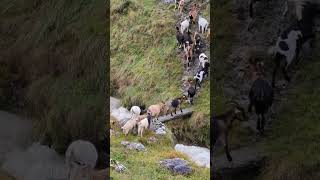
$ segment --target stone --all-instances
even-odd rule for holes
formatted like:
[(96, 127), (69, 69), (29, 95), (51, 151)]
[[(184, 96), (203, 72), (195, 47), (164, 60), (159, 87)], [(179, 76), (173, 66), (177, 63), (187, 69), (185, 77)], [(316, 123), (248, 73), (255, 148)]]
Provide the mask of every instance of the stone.
[(145, 151), (145, 148), (143, 144), (139, 143), (125, 141), (121, 141), (121, 145), (126, 146), (126, 148), (130, 149), (134, 149), (138, 151)]
[(184, 160), (180, 158), (174, 158), (172, 159), (167, 159), (160, 161), (160, 165), (163, 167), (167, 168), (169, 170), (173, 173), (177, 174), (186, 175), (190, 174), (192, 172), (192, 168), (189, 166), (189, 162)]
[(176, 144), (175, 146), (175, 150), (182, 153), (186, 155), (196, 164), (201, 167), (211, 168), (210, 167), (210, 150), (207, 148), (200, 147), (194, 146), (188, 146), (181, 144)]

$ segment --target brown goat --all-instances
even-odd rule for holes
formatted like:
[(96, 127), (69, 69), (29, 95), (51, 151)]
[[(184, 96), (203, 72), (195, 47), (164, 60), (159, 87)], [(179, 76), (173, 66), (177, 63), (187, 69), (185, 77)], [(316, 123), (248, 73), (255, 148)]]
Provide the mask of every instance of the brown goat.
[(213, 139), (213, 148), (216, 143), (219, 139), (222, 142), (225, 149), (226, 156), (228, 160), (228, 161), (232, 161), (232, 158), (229, 151), (228, 136), (229, 133), (232, 127), (232, 125), (233, 121), (237, 119), (241, 121), (246, 121), (247, 119), (247, 115), (246, 117), (245, 111), (239, 104), (235, 102), (235, 106), (233, 108), (226, 112), (220, 115), (215, 116), (211, 116), (211, 123), (210, 121), (212, 128), (211, 135)]
[(149, 106), (147, 112), (147, 114), (151, 116), (151, 117), (155, 117), (158, 121), (158, 117), (159, 117), (161, 113), (163, 113), (166, 108), (166, 106), (165, 102), (161, 101), (163, 102), (161, 102), (158, 104)]
[(185, 68), (188, 68), (190, 66), (190, 62), (192, 61), (193, 54), (193, 50), (192, 45), (189, 45), (191, 44), (187, 41), (184, 47), (184, 64)]
[(197, 3), (193, 4), (190, 10), (189, 15), (191, 22), (192, 23), (194, 23), (195, 25), (197, 17), (198, 16), (198, 12), (199, 10), (197, 8), (197, 4), (195, 4)]

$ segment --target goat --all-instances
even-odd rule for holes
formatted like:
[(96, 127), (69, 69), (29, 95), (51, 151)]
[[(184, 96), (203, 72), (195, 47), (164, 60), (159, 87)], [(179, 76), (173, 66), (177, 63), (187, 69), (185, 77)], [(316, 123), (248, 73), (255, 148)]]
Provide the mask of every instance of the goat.
[(185, 68), (188, 68), (190, 65), (190, 61), (191, 63), (193, 55), (192, 48), (192, 47), (188, 41), (187, 40), (186, 45), (184, 51), (185, 56), (184, 59), (184, 64)]
[(203, 77), (204, 79), (207, 75), (208, 77), (209, 72), (209, 68), (210, 64), (209, 62), (205, 62), (204, 64), (204, 68), (203, 66), (202, 71), (204, 71)]
[(155, 117), (158, 121), (158, 118), (160, 114), (160, 113), (164, 112), (165, 108), (166, 110), (166, 106), (165, 102), (161, 101), (163, 102), (161, 102), (158, 104), (149, 106), (147, 112), (147, 114), (151, 116), (151, 117)]
[(201, 52), (201, 45), (202, 47), (201, 40), (201, 36), (196, 32), (195, 31), (193, 38), (194, 43), (195, 41), (194, 46), (194, 50), (196, 54), (200, 54)]
[(182, 34), (186, 31), (185, 30), (189, 31), (190, 21), (190, 19), (186, 18), (185, 19), (185, 20), (180, 23), (180, 31)]
[(179, 8), (179, 4), (180, 0), (175, 0), (175, 8), (176, 10), (178, 6)]
[(272, 105), (274, 96), (273, 89), (268, 82), (264, 78), (263, 63), (259, 62), (255, 62), (255, 64), (253, 64), (254, 69), (253, 76), (254, 81), (251, 87), (249, 94), (249, 99), (248, 112), (250, 113), (252, 109), (252, 106), (254, 106), (257, 117), (258, 116), (256, 129), (262, 133), (264, 132), (265, 119), (264, 115), (269, 109)]
[[(253, 5), (257, 2), (262, 0), (251, 0), (249, 2), (249, 17), (252, 18), (253, 18)], [(263, 0), (264, 1), (268, 1), (268, 4), (270, 0)]]
[(138, 106), (132, 106), (130, 110), (130, 112), (132, 116), (132, 117), (136, 117), (136, 116), (140, 115), (141, 111), (140, 107)]
[(178, 10), (179, 10), (181, 14), (184, 6), (184, 0), (179, 0)]
[(195, 76), (194, 75), (195, 83), (195, 89), (197, 89), (197, 84), (201, 89), (201, 81), (202, 83), (204, 76), (204, 72), (205, 74), (204, 70), (200, 70), (200, 72), (199, 70)]
[[(309, 39), (314, 38), (313, 28), (314, 24), (313, 20), (315, 13), (315, 11), (312, 6), (308, 5), (303, 7), (302, 14), (302, 19), (291, 26), (281, 33), (280, 38), (279, 36), (275, 46), (270, 49), (271, 53), (274, 55), (276, 64), (273, 72), (272, 83), (272, 87), (276, 86), (275, 85), (275, 78), (278, 68), (281, 67), (284, 76), (287, 81), (290, 82), (290, 79), (287, 73), (287, 69), (294, 59), (296, 59), (296, 64), (297, 64), (300, 51), (304, 43), (308, 41)], [(283, 58), (285, 60), (283, 63)]]
[(191, 21), (191, 22), (195, 24), (196, 23), (196, 19), (198, 15), (197, 4), (195, 4), (197, 3), (193, 4), (191, 8), (189, 13), (189, 17)]
[(77, 180), (80, 178), (87, 177), (87, 179), (91, 179), (93, 174), (93, 170), (96, 165), (97, 160), (98, 158), (98, 154), (96, 149), (94, 145), (88, 141), (80, 140), (76, 140), (71, 143), (68, 147), (66, 151), (65, 158), (67, 169), (68, 176), (67, 180)]
[(205, 33), (208, 27), (208, 23), (209, 24), (207, 20), (200, 16), (199, 17), (198, 22), (199, 32), (201, 33)]
[(187, 32), (183, 34), (183, 47), (185, 51), (186, 47), (187, 43), (188, 43), (193, 46), (194, 43), (191, 35), (193, 34), (188, 30)]
[(127, 135), (129, 132), (131, 130), (135, 127), (137, 123), (136, 120), (137, 117), (132, 117), (131, 119), (127, 121), (125, 125), (122, 127), (120, 128), (122, 129), (124, 134), (127, 136)]
[(294, 5), (295, 13), (297, 20), (300, 21), (303, 19), (303, 9), (308, 6), (310, 6), (315, 12), (319, 12), (320, 5), (320, 1), (316, 0), (287, 0), (285, 5), (285, 9), (283, 15), (283, 16), (286, 15), (289, 8), (289, 3), (292, 3)]
[(232, 158), (229, 151), (228, 136), (230, 131), (232, 127), (232, 124), (234, 120), (245, 121), (247, 120), (247, 115), (246, 117), (245, 111), (238, 103), (234, 102), (235, 106), (231, 109), (220, 115), (215, 116), (211, 116), (210, 122), (212, 129), (213, 133), (212, 131), (213, 138), (212, 136), (213, 142), (212, 147), (213, 149), (215, 145), (218, 140), (222, 141), (223, 145), (225, 149), (225, 153), (228, 160), (228, 161), (232, 161)]
[(201, 53), (199, 56), (199, 67), (205, 68), (205, 62), (208, 62), (208, 57), (204, 54), (206, 53)]
[(142, 138), (143, 135), (143, 132), (145, 128), (146, 130), (149, 126), (149, 122), (148, 118), (146, 118), (142, 119), (142, 120), (138, 122), (138, 136), (139, 134)]
[(196, 89), (193, 87), (192, 86), (190, 82), (189, 85), (189, 86), (187, 91), (190, 104), (193, 105), (193, 97), (194, 97), (196, 93)]
[(179, 27), (176, 27), (177, 32), (176, 33), (176, 38), (179, 45), (179, 48), (181, 48), (183, 43), (184, 43), (184, 34), (181, 33), (179, 29)]
[(168, 101), (166, 104), (167, 108), (166, 114), (167, 116), (170, 111), (171, 116), (173, 116), (172, 111), (174, 110), (175, 115), (176, 113), (177, 108), (179, 108), (182, 114), (182, 111), (183, 113), (181, 106), (181, 104), (188, 98), (184, 95), (178, 98), (173, 99), (172, 101)]

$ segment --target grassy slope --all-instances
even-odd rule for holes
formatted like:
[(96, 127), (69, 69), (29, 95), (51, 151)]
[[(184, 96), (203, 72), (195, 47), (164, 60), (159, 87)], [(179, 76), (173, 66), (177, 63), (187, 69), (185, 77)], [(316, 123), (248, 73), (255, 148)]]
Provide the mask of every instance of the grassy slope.
[[(209, 179), (209, 168), (200, 168), (192, 163), (193, 173), (189, 176), (176, 175), (172, 175), (169, 171), (163, 168), (159, 165), (159, 161), (164, 159), (177, 157), (185, 159), (191, 162), (186, 156), (180, 153), (176, 152), (172, 146), (173, 144), (170, 131), (165, 137), (159, 138), (157, 143), (149, 144), (147, 143), (147, 139), (155, 134), (149, 131), (142, 138), (138, 137), (134, 135), (128, 135), (126, 138), (122, 133), (118, 136), (111, 136), (111, 151), (110, 157), (118, 161), (123, 164), (128, 168), (127, 172), (122, 174), (116, 172), (113, 168), (111, 171), (111, 177), (118, 179), (125, 180), (130, 179), (134, 180), (137, 179), (141, 180), (158, 179), (174, 179), (178, 180), (187, 179), (192, 179), (196, 180), (199, 179), (203, 180), (205, 179)], [(124, 140), (138, 142), (140, 142), (145, 145), (147, 151), (143, 152), (139, 152), (134, 150), (128, 150), (119, 143)], [(120, 129), (119, 127), (112, 127), (115, 131), (121, 132)]]
[(263, 179), (290, 179), (294, 180), (307, 179), (319, 179), (320, 161), (319, 141), (320, 135), (320, 117), (319, 113), (320, 105), (320, 82), (319, 75), (320, 61), (319, 63), (320, 54), (317, 50), (320, 46), (319, 34), (312, 54), (313, 58), (303, 58), (300, 63), (301, 66), (297, 72), (295, 72), (298, 79), (290, 84), (291, 89), (289, 90), (288, 101), (284, 101), (281, 106), (280, 113), (277, 114), (277, 117), (273, 124), (272, 136), (268, 140), (265, 147), (266, 151), (269, 153), (270, 159), (262, 175)]
[[(0, 70), (1, 78), (1, 96), (11, 98), (1, 99), (1, 106), (8, 109), (8, 104), (10, 105), (9, 109), (17, 108), (21, 111), (30, 115), (35, 121), (36, 137), (42, 137), (46, 133), (51, 138), (54, 148), (63, 152), (70, 140), (80, 138), (89, 139), (95, 142), (101, 137), (105, 125), (104, 116), (105, 98), (106, 68), (104, 57), (106, 51), (105, 36), (105, 5), (103, 1), (79, 1), (73, 0), (69, 1), (59, 0), (51, 1), (29, 0), (2, 0), (0, 4), (1, 39), (6, 39), (1, 44)], [(12, 81), (13, 86), (9, 86)]]
[[(162, 100), (167, 100), (172, 99), (181, 95), (180, 89), (183, 67), (181, 63), (181, 59), (176, 52), (175, 24), (177, 20), (174, 17), (173, 5), (169, 6), (156, 2), (148, 0), (135, 0), (133, 1), (111, 1), (111, 16), (111, 78), (112, 84), (111, 91), (113, 95), (120, 96), (125, 106), (142, 103), (148, 105), (155, 104)], [(192, 118), (184, 122), (189, 128), (201, 121), (202, 126), (197, 126), (197, 136), (201, 136), (201, 139), (205, 139), (202, 144), (209, 147), (209, 133), (202, 132), (209, 132), (209, 124), (210, 100), (209, 102), (210, 92), (209, 90), (210, 84), (208, 80), (204, 84), (200, 94), (195, 100), (195, 110), (197, 111)], [(115, 13), (125, 2), (131, 2), (125, 14)], [(209, 7), (203, 14), (208, 18)], [(188, 140), (194, 142), (194, 138)]]

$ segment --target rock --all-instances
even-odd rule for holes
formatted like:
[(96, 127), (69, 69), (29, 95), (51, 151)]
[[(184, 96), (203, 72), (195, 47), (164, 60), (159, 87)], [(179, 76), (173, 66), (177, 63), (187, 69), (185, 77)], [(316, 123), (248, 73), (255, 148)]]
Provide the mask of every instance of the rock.
[(157, 142), (157, 139), (156, 138), (152, 136), (153, 137), (148, 138), (148, 141), (147, 141), (149, 144)]
[(135, 149), (139, 151), (145, 151), (145, 148), (143, 144), (139, 143), (125, 141), (121, 141), (121, 145), (125, 146), (129, 149)]
[(167, 159), (160, 161), (160, 165), (166, 168), (172, 172), (178, 174), (186, 175), (191, 173), (192, 172), (192, 168), (188, 165), (190, 163), (182, 159), (178, 158), (174, 158), (172, 159)]
[(188, 146), (180, 144), (176, 144), (175, 146), (175, 150), (184, 154), (185, 154), (194, 162), (199, 166), (202, 167), (210, 168), (210, 150), (207, 148), (200, 147), (194, 146)]
[(111, 159), (110, 160), (110, 167), (113, 167), (117, 172), (121, 173), (125, 171), (126, 170), (128, 169), (124, 166), (124, 165), (119, 163), (118, 161)]

